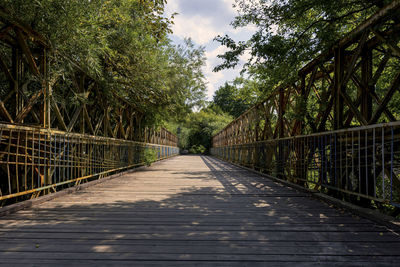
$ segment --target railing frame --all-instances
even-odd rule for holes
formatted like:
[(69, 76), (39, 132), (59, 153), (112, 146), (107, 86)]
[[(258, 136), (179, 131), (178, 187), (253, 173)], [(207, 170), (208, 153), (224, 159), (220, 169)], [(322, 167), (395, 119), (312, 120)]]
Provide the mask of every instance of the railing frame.
[[(340, 40), (299, 70), (297, 81), (289, 84), (280, 84), (270, 90), (270, 95), (238, 117), (213, 137), (213, 146), (212, 153), (229, 161), (264, 171), (279, 178), (292, 180), (304, 187), (310, 187), (310, 169), (314, 171), (314, 183), (311, 187), (347, 200), (354, 202), (352, 198), (362, 198), (366, 206), (374, 203), (365, 199), (397, 205), (400, 185), (398, 170), (398, 125), (400, 113), (396, 100), (400, 91), (400, 71), (398, 67), (400, 63), (400, 26), (399, 22), (400, 0), (394, 0), (356, 27)], [(383, 163), (377, 162), (375, 145), (379, 145), (377, 128), (383, 129), (383, 140), (393, 140), (385, 149), (394, 148), (389, 152), (381, 153)], [(376, 189), (371, 182), (376, 182), (376, 174), (383, 165), (385, 168), (382, 181), (390, 184), (390, 188), (385, 188), (379, 197), (375, 197)], [(361, 170), (347, 169), (344, 159), (348, 159), (366, 162)], [(359, 178), (356, 192), (344, 183), (356, 171)], [(331, 173), (340, 170), (342, 176), (339, 184), (333, 186), (322, 182), (333, 179)], [(353, 155), (348, 142), (359, 148), (360, 155)], [(322, 169), (321, 161), (328, 166), (332, 170)], [(296, 155), (297, 161), (288, 161), (288, 157)], [(339, 156), (339, 160), (330, 159), (330, 155)], [(264, 146), (269, 146), (270, 152), (266, 152)], [(257, 166), (258, 161), (262, 162), (263, 166)], [(315, 170), (317, 165), (322, 170)], [(355, 162), (350, 165), (355, 167)], [(390, 192), (390, 196), (384, 192)]]
[(60, 189), (71, 186), (93, 179), (99, 179), (111, 174), (146, 164), (146, 151), (151, 150), (155, 151), (156, 160), (162, 160), (179, 154), (179, 149), (174, 146), (154, 144), (97, 136), (66, 132), (57, 130), (0, 123), (0, 167), (5, 174), (0, 181), (0, 201), (19, 198), (18, 201), (27, 199), (27, 196), (34, 197)]
[(211, 154), (226, 161), (254, 169), (260, 172), (301, 185), (306, 188), (315, 190), (346, 199), (353, 197), (372, 200), (400, 207), (400, 181), (398, 177), (400, 173), (400, 121), (378, 124), (304, 135), (226, 146), (212, 147)]

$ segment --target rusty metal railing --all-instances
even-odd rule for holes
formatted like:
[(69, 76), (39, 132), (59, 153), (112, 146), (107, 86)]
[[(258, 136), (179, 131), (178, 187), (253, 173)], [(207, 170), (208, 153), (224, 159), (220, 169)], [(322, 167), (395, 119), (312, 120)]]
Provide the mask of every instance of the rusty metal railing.
[(227, 161), (251, 168), (263, 173), (302, 185), (307, 188), (330, 194), (343, 196), (347, 198), (351, 197), (368, 199), (400, 207), (400, 122), (387, 123), (353, 128), (293, 137), (270, 140), (242, 144), (214, 147), (210, 150), (212, 154)]
[[(39, 195), (71, 186), (93, 179), (98, 179), (116, 172), (124, 170), (145, 164), (146, 157), (155, 157), (158, 161), (178, 154), (178, 148), (173, 146), (152, 144), (105, 137), (94, 136), (39, 128), (13, 125), (0, 123), (0, 202), (13, 202), (35, 197)], [(150, 150), (156, 152), (149, 156)]]
[(386, 203), (394, 205), (381, 207), (390, 209), (396, 214), (400, 210), (395, 210), (393, 206), (400, 206), (400, 112), (398, 101), (400, 80), (399, 61), (400, 41), (399, 37), (400, 26), (396, 19), (400, 9), (400, 1), (392, 1), (353, 29), (334, 44), (299, 70), (297, 80), (289, 83), (280, 83), (274, 88), (270, 88), (270, 95), (234, 120), (213, 137), (213, 154), (221, 158), (300, 185), (310, 189), (314, 189), (346, 201), (371, 207)]

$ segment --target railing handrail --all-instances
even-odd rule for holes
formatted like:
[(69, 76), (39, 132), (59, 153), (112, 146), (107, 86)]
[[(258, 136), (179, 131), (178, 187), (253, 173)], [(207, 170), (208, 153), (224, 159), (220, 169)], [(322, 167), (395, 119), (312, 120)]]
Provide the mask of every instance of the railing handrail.
[[(388, 128), (398, 126), (400, 126), (400, 121), (396, 121), (394, 122), (390, 122), (371, 125), (361, 126), (357, 126), (349, 128), (336, 130), (327, 131), (315, 133), (308, 134), (298, 135), (287, 137), (272, 139), (260, 140), (252, 142), (235, 144), (232, 145), (243, 145), (260, 143), (271, 142), (288, 140), (305, 138), (307, 137), (311, 137), (322, 136), (330, 134), (334, 134), (350, 132), (355, 132), (363, 130), (369, 130), (379, 128)], [(224, 146), (214, 146), (217, 147), (226, 147)]]

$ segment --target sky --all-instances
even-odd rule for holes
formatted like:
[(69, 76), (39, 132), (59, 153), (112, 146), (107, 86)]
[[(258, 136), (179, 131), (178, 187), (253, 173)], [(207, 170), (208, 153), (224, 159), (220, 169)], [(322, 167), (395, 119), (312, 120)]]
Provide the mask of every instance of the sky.
[(174, 13), (179, 13), (175, 17), (172, 29), (174, 33), (170, 37), (175, 44), (182, 44), (185, 37), (190, 37), (197, 46), (204, 46), (206, 51), (205, 55), (207, 59), (206, 64), (203, 71), (207, 81), (207, 94), (208, 100), (211, 100), (214, 93), (217, 89), (227, 81), (232, 81), (235, 77), (239, 76), (242, 66), (247, 59), (249, 55), (243, 55), (240, 63), (235, 69), (224, 70), (216, 73), (211, 70), (216, 66), (223, 61), (216, 56), (222, 54), (226, 51), (225, 47), (219, 45), (219, 43), (212, 40), (217, 36), (227, 34), (236, 41), (243, 40), (248, 40), (254, 31), (251, 27), (235, 29), (230, 25), (234, 18), (237, 12), (232, 6), (236, 0), (169, 0), (166, 7), (166, 15), (170, 15)]

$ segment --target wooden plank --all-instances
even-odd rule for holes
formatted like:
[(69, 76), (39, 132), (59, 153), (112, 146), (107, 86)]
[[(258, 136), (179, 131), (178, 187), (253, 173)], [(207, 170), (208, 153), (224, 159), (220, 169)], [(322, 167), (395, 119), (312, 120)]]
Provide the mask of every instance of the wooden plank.
[[(109, 225), (109, 233), (148, 233), (149, 231), (160, 232), (180, 232), (183, 230), (195, 233), (201, 233), (205, 231), (209, 231), (244, 232), (248, 231), (273, 232), (320, 232), (352, 232), (356, 231), (361, 232), (367, 232), (371, 233), (375, 232), (380, 233), (387, 233), (388, 230), (384, 227), (376, 227), (371, 224), (356, 224), (340, 226), (336, 224), (328, 225), (317, 223), (309, 223), (293, 225), (289, 223), (283, 224), (274, 223), (262, 225), (244, 225), (240, 224), (230, 225), (229, 223), (217, 225), (188, 225), (180, 223), (165, 225), (161, 224), (155, 225), (148, 225), (144, 223), (142, 224), (119, 224)], [(15, 229), (12, 225), (1, 227), (0, 232), (10, 232), (17, 233), (21, 232), (28, 233), (36, 232), (47, 233), (52, 233), (57, 232), (64, 233), (81, 232), (84, 227), (86, 226), (85, 232), (92, 233), (100, 233), (104, 230), (104, 226), (102, 224), (77, 224), (76, 222), (69, 225), (62, 224), (60, 225), (55, 225), (49, 228), (49, 225), (43, 224), (35, 225), (35, 222), (21, 224), (25, 229)], [(124, 216), (124, 214), (115, 214), (115, 216)]]
[[(41, 253), (45, 252), (60, 253), (61, 250), (64, 253), (73, 253), (77, 251), (90, 251), (90, 248), (97, 247), (99, 252), (107, 254), (116, 251), (123, 253), (127, 253), (131, 252), (143, 254), (190, 254), (194, 255), (209, 254), (226, 254), (231, 255), (235, 254), (248, 255), (265, 255), (279, 253), (284, 250), (285, 254), (310, 255), (318, 255), (322, 254), (329, 255), (351, 255), (352, 251), (357, 251), (358, 255), (378, 255), (383, 253), (394, 246), (392, 244), (379, 242), (379, 247), (364, 246), (361, 244), (353, 243), (346, 247), (339, 243), (331, 242), (333, 243), (323, 242), (320, 244), (313, 242), (300, 245), (293, 242), (275, 242), (271, 241), (260, 243), (254, 242), (253, 244), (249, 243), (234, 242), (234, 245), (224, 242), (219, 242), (218, 246), (210, 242), (186, 242), (182, 244), (175, 242), (162, 242), (160, 245), (154, 246), (150, 242), (140, 241), (119, 244), (114, 242), (105, 242), (100, 245), (90, 241), (76, 242), (72, 244), (64, 244), (61, 242), (54, 242), (41, 244), (36, 248), (37, 243), (33, 240), (26, 240), (26, 243), (14, 248), (14, 252), (34, 252)], [(0, 253), (5, 252), (11, 246), (18, 245), (19, 241), (7, 241), (0, 245)], [(394, 245), (399, 250), (400, 246)], [(400, 252), (395, 254), (398, 256)]]
[(296, 254), (283, 253), (279, 255), (275, 254), (227, 254), (219, 253), (197, 254), (191, 253), (185, 254), (173, 253), (169, 254), (165, 253), (138, 253), (130, 252), (126, 253), (120, 252), (105, 253), (100, 251), (67, 253), (65, 252), (41, 252), (35, 251), (33, 252), (12, 252), (0, 253), (0, 257), (3, 259), (10, 259), (19, 260), (15, 257), (28, 258), (31, 260), (40, 259), (71, 259), (84, 261), (87, 260), (98, 260), (96, 261), (111, 260), (117, 261), (124, 260), (150, 260), (168, 261), (172, 260), (213, 261), (232, 261), (237, 262), (246, 261), (267, 262), (271, 261), (282, 262), (291, 262), (304, 261), (325, 262), (329, 264), (329, 262), (340, 262), (344, 263), (362, 261), (368, 260), (372, 263), (380, 263), (385, 262), (396, 263), (400, 260), (400, 256), (396, 255), (381, 256), (372, 254), (368, 255), (358, 255), (355, 253), (350, 253), (342, 255), (330, 255), (326, 253), (321, 253), (320, 255)]
[[(283, 262), (282, 260), (265, 262), (253, 260), (254, 261), (220, 261), (216, 260), (212, 261), (208, 260), (203, 260), (199, 261), (193, 260), (181, 260), (183, 259), (165, 261), (155, 260), (121, 260), (117, 261), (105, 259), (102, 259), (100, 264), (108, 266), (116, 266), (118, 267), (122, 265), (129, 266), (169, 266), (173, 267), (182, 266), (195, 266), (199, 267), (220, 266), (226, 266), (230, 267), (237, 266), (249, 266), (256, 267), (275, 266), (280, 266), (284, 267), (289, 266), (293, 266), (294, 262), (296, 266), (307, 266), (305, 267), (314, 266), (321, 266), (321, 262), (303, 261), (293, 261)], [(46, 259), (31, 259), (27, 260), (21, 260), (21, 264), (49, 265), (49, 266), (60, 265), (71, 266), (69, 265), (78, 266), (86, 266), (90, 265), (95, 266), (99, 265), (99, 261), (87, 259), (86, 261), (71, 259), (60, 259), (56, 260)], [(351, 266), (378, 266), (376, 262), (371, 263), (366, 259), (362, 261), (352, 261)], [(329, 262), (330, 266), (340, 267), (344, 266), (344, 262), (334, 262), (333, 261)], [(5, 259), (1, 261), (6, 264), (13, 264), (13, 259)]]

